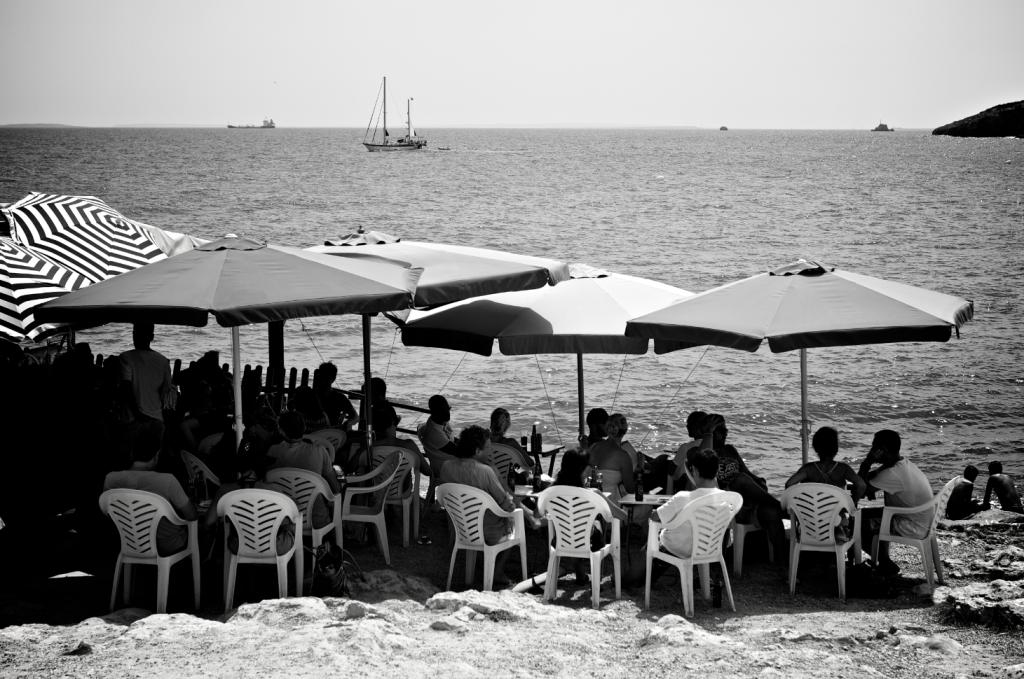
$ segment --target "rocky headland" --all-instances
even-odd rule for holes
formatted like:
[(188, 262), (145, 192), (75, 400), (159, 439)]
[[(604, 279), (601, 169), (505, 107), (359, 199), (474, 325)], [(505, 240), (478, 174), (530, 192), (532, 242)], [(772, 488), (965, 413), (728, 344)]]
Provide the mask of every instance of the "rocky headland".
[(944, 125), (933, 130), (932, 135), (944, 135), (962, 137), (1011, 137), (1024, 138), (1024, 101), (1019, 101), (996, 106), (969, 117)]

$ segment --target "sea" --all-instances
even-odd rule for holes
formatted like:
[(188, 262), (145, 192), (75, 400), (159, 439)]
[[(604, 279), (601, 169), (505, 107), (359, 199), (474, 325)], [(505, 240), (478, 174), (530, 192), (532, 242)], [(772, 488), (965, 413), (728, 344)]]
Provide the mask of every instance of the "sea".
[[(430, 145), (421, 152), (368, 154), (361, 145), (363, 129), (61, 129), (0, 129), (0, 202), (14, 202), (32, 191), (97, 196), (131, 218), (166, 229), (212, 239), (231, 233), (287, 245), (307, 247), (364, 228), (411, 240), (453, 243), (560, 259), (651, 279), (697, 292), (806, 258), (848, 270), (973, 299), (976, 315), (948, 343), (911, 343), (808, 350), (809, 414), (813, 428), (830, 425), (840, 431), (840, 458), (856, 463), (866, 454), (874, 432), (887, 427), (901, 433), (904, 453), (924, 470), (936, 488), (972, 463), (985, 475), (987, 462), (999, 459), (1010, 474), (1024, 474), (1024, 141), (1017, 139), (962, 139), (932, 136), (928, 130), (850, 131), (647, 129), (425, 129)], [(660, 356), (585, 356), (586, 405), (626, 414), (631, 427), (626, 439), (655, 455), (686, 441), (685, 418), (695, 408), (724, 414), (732, 442), (775, 493), (801, 462), (799, 352), (772, 354), (765, 343), (756, 353), (701, 347)], [(525, 434), (535, 423), (547, 442), (573, 442), (578, 424), (575, 355), (481, 356), (437, 349), (404, 347), (397, 326), (379, 316), (372, 323), (372, 371), (387, 380), (389, 399), (421, 406), (436, 392), (452, 404), (454, 428), (485, 424), (493, 408), (506, 407), (512, 414), (512, 435)], [(362, 383), (360, 319), (352, 316), (290, 320), (285, 327), (286, 364), (301, 370), (331, 359), (339, 368), (338, 386), (353, 388)], [(153, 348), (186, 364), (211, 349), (230, 359), (229, 330), (212, 324), (202, 328), (159, 326)], [(77, 335), (106, 356), (132, 347), (129, 326), (111, 325)], [(258, 365), (267, 361), (267, 330), (258, 325), (241, 328), (243, 363)], [(403, 427), (417, 421), (417, 413), (406, 413)]]

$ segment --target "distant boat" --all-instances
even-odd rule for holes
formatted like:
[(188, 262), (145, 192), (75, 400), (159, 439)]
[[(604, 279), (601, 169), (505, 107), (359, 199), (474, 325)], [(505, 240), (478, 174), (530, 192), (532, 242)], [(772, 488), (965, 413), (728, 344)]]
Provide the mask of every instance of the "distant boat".
[(227, 125), (228, 129), (275, 129), (276, 125), (272, 119), (268, 119), (264, 118), (262, 126), (250, 125), (233, 125), (229, 124)]
[[(403, 137), (396, 140), (391, 140), (387, 127), (387, 109), (386, 76), (383, 80), (383, 130), (382, 137), (378, 141), (378, 127), (374, 128), (373, 136), (367, 142), (364, 136), (363, 144), (369, 152), (408, 150), (417, 150), (423, 148), (427, 145), (427, 141), (417, 136), (411, 122), (411, 98), (407, 100), (407, 134)], [(376, 113), (376, 104), (374, 109)]]
[(726, 126), (722, 126), (718, 129), (720, 129), (720, 131), (728, 131), (728, 129)]
[(894, 129), (890, 129), (885, 123), (880, 122), (878, 126), (871, 131), (880, 132), (888, 132), (895, 131)]

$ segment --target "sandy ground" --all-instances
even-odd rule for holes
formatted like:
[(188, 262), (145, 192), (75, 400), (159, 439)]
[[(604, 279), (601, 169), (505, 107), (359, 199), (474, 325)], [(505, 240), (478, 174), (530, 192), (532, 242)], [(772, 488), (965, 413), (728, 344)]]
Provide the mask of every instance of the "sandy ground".
[[(208, 564), (203, 571), (204, 601), (196, 616), (188, 600), (191, 584), (187, 569), (174, 570), (168, 615), (154, 615), (139, 607), (107, 614), (111, 562), (97, 559), (92, 576), (50, 579), (40, 572), (15, 588), (6, 580), (0, 607), (0, 677), (71, 676), (93, 677), (298, 676), (468, 676), (674, 676), (901, 677), (1018, 676), (1006, 668), (1024, 663), (1024, 636), (1019, 628), (999, 630), (956, 624), (944, 609), (912, 591), (925, 580), (917, 552), (897, 546), (893, 556), (902, 567), (895, 599), (838, 601), (832, 559), (802, 560), (796, 596), (790, 597), (784, 571), (766, 562), (764, 544), (752, 535), (743, 576), (732, 578), (737, 612), (698, 600), (693, 619), (683, 619), (678, 577), (666, 575), (654, 586), (650, 611), (643, 608), (643, 588), (625, 592), (615, 601), (610, 562), (605, 563), (600, 610), (590, 609), (590, 588), (569, 575), (561, 579), (557, 599), (543, 604), (538, 594), (482, 593), (464, 587), (460, 557), (451, 592), (443, 592), (449, 555), (440, 514), (427, 510), (423, 521), (435, 544), (402, 548), (397, 529), (390, 531), (394, 567), (388, 570), (372, 545), (352, 551), (367, 573), (367, 585), (353, 579), (353, 599), (263, 599), (276, 594), (272, 575), (254, 567), (239, 586), (243, 605), (225, 615), (220, 602), (219, 563)], [(939, 537), (951, 585), (982, 579), (970, 567), (995, 549), (1009, 545), (1024, 546), (1022, 532), (958, 528)], [(140, 576), (132, 605), (153, 606), (153, 583)], [(531, 558), (544, 547), (539, 534), (528, 543)], [(640, 531), (633, 531), (631, 554), (639, 556)], [(520, 575), (511, 558), (508, 575)]]

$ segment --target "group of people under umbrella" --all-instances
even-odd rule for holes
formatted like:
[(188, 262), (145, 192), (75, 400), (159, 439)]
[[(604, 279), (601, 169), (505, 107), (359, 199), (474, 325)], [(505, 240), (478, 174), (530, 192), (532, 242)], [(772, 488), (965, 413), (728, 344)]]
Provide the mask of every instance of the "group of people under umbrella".
[[(708, 345), (755, 351), (766, 339), (772, 353), (800, 350), (803, 462), (808, 461), (810, 423), (807, 413), (806, 349), (897, 342), (945, 341), (973, 316), (973, 303), (955, 296), (849, 272), (821, 263), (803, 260), (698, 294), (651, 281), (567, 265), (553, 260), (458, 246), (385, 241), (364, 245), (327, 245), (304, 250), (231, 236), (210, 242), (190, 241), (180, 254), (165, 255), (153, 234), (119, 215), (100, 223), (106, 231), (108, 260), (102, 265), (73, 253), (57, 257), (60, 248), (88, 250), (66, 232), (83, 226), (53, 219), (53, 214), (68, 216), (67, 204), (88, 206), (90, 200), (34, 194), (24, 205), (4, 210), (12, 235), (32, 240), (39, 260), (51, 268), (65, 265), (47, 292), (51, 300), (31, 307), (34, 323), (86, 328), (111, 322), (205, 326), (211, 317), (231, 331), (237, 443), (242, 437), (240, 326), (308, 317), (356, 314), (363, 316), (365, 389), (371, 389), (369, 334), (371, 316), (384, 314), (403, 327), (404, 344), (490, 354), (496, 339), (503, 354), (577, 354), (580, 433), (584, 434), (583, 354), (645, 354), (652, 338), (657, 353)], [(33, 251), (13, 237), (1, 240), (0, 246), (26, 259)], [(365, 430), (372, 421), (372, 393), (365, 393)]]

